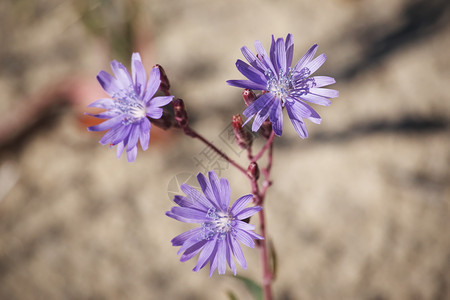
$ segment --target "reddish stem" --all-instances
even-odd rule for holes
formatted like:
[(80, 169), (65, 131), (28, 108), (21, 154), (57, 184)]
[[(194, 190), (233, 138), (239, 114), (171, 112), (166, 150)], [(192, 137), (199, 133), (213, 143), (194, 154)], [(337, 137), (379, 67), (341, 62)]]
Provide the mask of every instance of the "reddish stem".
[(268, 149), (268, 160), (267, 165), (262, 171), (264, 178), (261, 191), (256, 178), (251, 178), (252, 193), (255, 195), (255, 204), (263, 207), (258, 213), (260, 220), (260, 235), (265, 239), (260, 241), (258, 245), (261, 250), (261, 258), (263, 273), (262, 284), (264, 293), (264, 300), (272, 300), (271, 283), (273, 279), (273, 273), (269, 264), (269, 257), (268, 257), (266, 225), (264, 210), (264, 201), (267, 190), (271, 186), (270, 175), (273, 159), (273, 147), (274, 133), (273, 130), (267, 142), (258, 154), (258, 155), (253, 158), (252, 162), (253, 162), (260, 158), (264, 152)]
[(260, 159), (266, 150), (272, 145), (275, 135), (274, 131), (272, 131), (266, 143), (260, 151), (254, 156), (253, 157), (251, 161), (254, 162), (255, 162)]
[(203, 137), (190, 127), (188, 126), (183, 128), (182, 128), (185, 134), (194, 138), (197, 138), (213, 150), (228, 162), (239, 170), (249, 178), (251, 177), (247, 174), (247, 173), (246, 169), (245, 169), (229, 157), (210, 142)]
[(265, 239), (260, 241), (259, 246), (261, 250), (261, 260), (263, 269), (263, 273), (262, 284), (264, 293), (263, 294), (265, 300), (271, 300), (272, 298), (271, 287), (271, 283), (273, 278), (273, 274), (270, 268), (269, 263), (267, 247), (266, 234), (266, 224), (265, 220), (264, 209), (261, 209), (258, 213), (260, 220), (260, 233)]

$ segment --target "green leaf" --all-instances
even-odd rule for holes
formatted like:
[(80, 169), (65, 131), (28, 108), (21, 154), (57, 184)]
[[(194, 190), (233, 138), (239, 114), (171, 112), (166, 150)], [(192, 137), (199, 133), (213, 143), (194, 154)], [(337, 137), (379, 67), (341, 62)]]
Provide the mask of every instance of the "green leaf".
[(263, 291), (261, 286), (254, 281), (246, 277), (241, 276), (237, 275), (238, 276), (233, 277), (239, 280), (245, 285), (247, 289), (251, 294), (255, 300), (262, 300), (263, 298)]
[(227, 295), (229, 299), (230, 300), (238, 300), (237, 296), (233, 293), (233, 292), (229, 291), (228, 290)]
[(277, 273), (277, 268), (278, 266), (277, 261), (278, 263), (277, 255), (274, 244), (273, 243), (271, 239), (268, 240), (269, 258), (270, 265), (272, 272), (272, 281), (275, 280)]

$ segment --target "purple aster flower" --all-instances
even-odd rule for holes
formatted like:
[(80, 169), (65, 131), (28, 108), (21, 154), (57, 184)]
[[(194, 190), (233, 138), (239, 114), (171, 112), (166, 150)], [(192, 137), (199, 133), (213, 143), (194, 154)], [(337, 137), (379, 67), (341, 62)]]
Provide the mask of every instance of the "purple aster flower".
[(115, 60), (111, 61), (111, 67), (115, 77), (104, 71), (100, 71), (96, 77), (102, 87), (109, 95), (113, 99), (107, 98), (99, 99), (88, 106), (105, 109), (106, 111), (91, 116), (104, 119), (109, 119), (98, 125), (89, 127), (88, 130), (93, 131), (109, 131), (99, 140), (102, 145), (108, 144), (112, 147), (117, 145), (117, 157), (119, 158), (126, 148), (127, 158), (129, 162), (135, 161), (137, 153), (137, 145), (139, 140), (143, 150), (147, 149), (149, 144), (151, 123), (147, 117), (154, 119), (161, 118), (163, 111), (162, 107), (166, 105), (172, 101), (173, 96), (166, 96), (154, 97), (160, 85), (160, 71), (158, 67), (152, 68), (149, 78), (148, 83), (146, 73), (139, 54), (133, 52), (131, 64), (132, 74), (131, 76), (126, 68), (120, 63)]
[(285, 41), (281, 37), (275, 41), (273, 35), (269, 56), (259, 40), (255, 42), (256, 56), (245, 46), (240, 49), (250, 65), (240, 60), (236, 62), (237, 69), (249, 80), (230, 80), (226, 82), (232, 86), (263, 91), (262, 95), (245, 109), (243, 113), (247, 118), (247, 122), (254, 116), (255, 118), (252, 125), (252, 130), (257, 131), (268, 117), (272, 123), (275, 134), (281, 136), (283, 123), (282, 108), (286, 107), (288, 115), (297, 133), (303, 138), (309, 136), (303, 119), (308, 119), (315, 123), (319, 124), (321, 119), (317, 112), (305, 102), (327, 106), (331, 103), (330, 98), (338, 97), (338, 91), (321, 87), (335, 83), (334, 78), (323, 76), (309, 77), (327, 60), (324, 53), (313, 59), (317, 49), (318, 45), (313, 45), (294, 67), (291, 67), (294, 46), (292, 34), (288, 34)]
[(202, 190), (203, 194), (191, 186), (183, 183), (180, 188), (187, 196), (175, 195), (174, 200), (179, 206), (172, 207), (171, 211), (166, 212), (167, 216), (186, 223), (201, 223), (200, 227), (192, 229), (179, 235), (172, 239), (172, 246), (181, 246), (177, 254), (184, 252), (179, 260), (185, 262), (200, 253), (197, 263), (193, 270), (198, 271), (210, 261), (210, 277), (217, 267), (219, 275), (225, 273), (227, 263), (236, 276), (236, 269), (233, 256), (237, 259), (242, 268), (246, 269), (246, 261), (238, 241), (249, 247), (254, 248), (254, 239), (264, 239), (253, 231), (255, 227), (243, 221), (262, 209), (260, 206), (246, 207), (253, 197), (251, 194), (240, 197), (229, 209), (230, 195), (229, 182), (224, 178), (219, 179), (215, 171), (209, 171), (209, 181), (203, 174), (199, 173), (197, 178)]

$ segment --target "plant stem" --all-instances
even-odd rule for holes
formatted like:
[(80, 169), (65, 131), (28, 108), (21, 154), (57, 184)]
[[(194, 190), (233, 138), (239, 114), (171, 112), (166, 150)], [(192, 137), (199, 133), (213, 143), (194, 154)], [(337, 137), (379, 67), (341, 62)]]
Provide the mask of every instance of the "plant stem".
[(218, 154), (224, 159), (243, 173), (246, 177), (250, 178), (246, 170), (223, 152), (206, 139), (201, 135), (191, 128), (192, 127), (186, 126), (188, 127), (182, 128), (185, 134), (194, 138), (197, 138), (213, 150)]
[(264, 239), (260, 241), (258, 245), (261, 252), (261, 258), (263, 273), (262, 283), (264, 299), (267, 300), (272, 300), (271, 283), (273, 279), (273, 272), (269, 263), (268, 249), (265, 214), (264, 201), (266, 193), (271, 184), (270, 175), (273, 159), (273, 147), (274, 133), (273, 130), (267, 142), (258, 154), (253, 158), (252, 162), (257, 161), (268, 148), (268, 160), (267, 165), (262, 171), (264, 178), (262, 185), (262, 189), (260, 189), (256, 178), (251, 178), (252, 193), (255, 195), (255, 201), (256, 205), (260, 205), (263, 209), (259, 211), (258, 215), (260, 219), (260, 234)]
[(265, 239), (260, 241), (261, 256), (261, 260), (263, 269), (263, 276), (262, 281), (264, 300), (271, 300), (272, 298), (271, 288), (271, 284), (273, 277), (273, 275), (269, 265), (269, 260), (267, 248), (267, 244), (266, 224), (264, 212), (264, 208), (258, 212), (260, 220), (260, 233)]
[(273, 143), (273, 142), (275, 135), (274, 131), (272, 131), (266, 143), (260, 151), (252, 158), (252, 162), (255, 162), (261, 158), (264, 153)]

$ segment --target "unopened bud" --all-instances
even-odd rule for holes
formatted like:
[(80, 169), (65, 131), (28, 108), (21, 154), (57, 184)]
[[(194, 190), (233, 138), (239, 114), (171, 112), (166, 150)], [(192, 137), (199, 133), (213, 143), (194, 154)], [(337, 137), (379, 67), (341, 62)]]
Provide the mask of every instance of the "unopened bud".
[(252, 145), (253, 137), (248, 130), (244, 127), (243, 126), (243, 122), (242, 118), (239, 114), (232, 116), (232, 124), (236, 142), (242, 149), (247, 149)]
[(151, 122), (151, 123), (164, 130), (166, 130), (170, 128), (174, 125), (174, 119), (172, 114), (164, 109), (161, 118), (157, 119), (153, 119), (149, 118), (149, 119)]
[(259, 167), (258, 166), (256, 162), (251, 162), (247, 170), (247, 174), (253, 179), (258, 180), (260, 175)]
[(269, 138), (272, 132), (272, 122), (268, 119), (264, 121), (260, 128), (261, 135), (267, 139)]
[(174, 116), (177, 123), (179, 127), (183, 128), (187, 127), (188, 123), (188, 118), (187, 113), (185, 109), (184, 103), (182, 99), (177, 98), (172, 102), (174, 111)]
[(249, 89), (244, 89), (243, 93), (242, 94), (243, 99), (246, 105), (247, 106), (248, 106), (256, 100), (257, 98), (256, 94), (251, 90)]
[(157, 64), (156, 67), (158, 67), (158, 68), (160, 72), (160, 79), (161, 81), (160, 86), (160, 90), (167, 94), (171, 94), (169, 92), (170, 87), (170, 83), (165, 71), (161, 65)]

